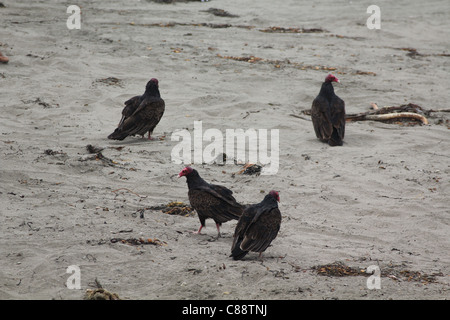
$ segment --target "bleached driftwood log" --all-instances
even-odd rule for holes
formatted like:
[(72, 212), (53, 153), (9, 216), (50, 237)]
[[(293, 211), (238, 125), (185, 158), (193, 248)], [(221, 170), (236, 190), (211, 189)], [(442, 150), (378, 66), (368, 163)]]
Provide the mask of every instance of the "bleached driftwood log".
[(423, 116), (419, 114), (410, 112), (397, 112), (399, 113), (378, 114), (369, 114), (365, 116), (365, 120), (368, 120), (383, 121), (401, 118), (407, 118), (416, 119), (420, 121), (424, 124), (429, 124), (428, 119)]
[(427, 119), (424, 115), (424, 110), (419, 106), (411, 103), (406, 105), (398, 106), (386, 106), (380, 109), (375, 103), (371, 103), (372, 111), (356, 114), (347, 114), (346, 121), (360, 121), (364, 120), (383, 121), (406, 118), (420, 120), (424, 125), (429, 123)]

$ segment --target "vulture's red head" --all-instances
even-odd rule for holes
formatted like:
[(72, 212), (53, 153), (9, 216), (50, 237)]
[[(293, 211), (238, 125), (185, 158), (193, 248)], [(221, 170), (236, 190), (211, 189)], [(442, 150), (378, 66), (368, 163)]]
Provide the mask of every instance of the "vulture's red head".
[(280, 202), (279, 192), (278, 192), (274, 190), (270, 191), (269, 194), (273, 197), (279, 202)]
[(340, 82), (338, 78), (331, 74), (329, 74), (325, 79), (326, 82), (338, 82), (338, 83)]
[(185, 167), (179, 174), (178, 176), (180, 179), (180, 177), (189, 175), (192, 171), (193, 173), (193, 169), (190, 167), (189, 166)]
[(157, 89), (158, 87), (158, 80), (155, 78), (150, 79), (147, 83), (146, 86), (146, 88), (147, 90), (151, 90), (155, 88)]

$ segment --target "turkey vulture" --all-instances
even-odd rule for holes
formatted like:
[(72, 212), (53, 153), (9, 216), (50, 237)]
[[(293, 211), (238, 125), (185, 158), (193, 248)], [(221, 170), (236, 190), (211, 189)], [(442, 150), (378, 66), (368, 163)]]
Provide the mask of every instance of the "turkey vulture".
[(209, 218), (213, 219), (216, 224), (219, 238), (220, 236), (220, 228), (221, 224), (233, 219), (238, 220), (243, 211), (243, 205), (239, 204), (232, 195), (232, 191), (223, 186), (210, 184), (200, 177), (199, 173), (194, 169), (188, 166), (183, 169), (179, 174), (178, 177), (186, 176), (186, 180), (188, 185), (188, 196), (191, 205), (197, 212), (201, 225), (196, 234), (200, 234), (201, 229), (205, 226), (205, 220)]
[(154, 129), (161, 119), (165, 110), (165, 101), (160, 97), (160, 93), (158, 87), (158, 79), (153, 78), (147, 83), (145, 93), (141, 96), (136, 96), (126, 101), (125, 106), (122, 111), (122, 118), (114, 132), (108, 136), (108, 139), (122, 140), (131, 135), (139, 135), (144, 136), (148, 131), (148, 139), (152, 139), (151, 135)]
[(259, 253), (260, 258), (263, 251), (264, 252), (276, 237), (280, 228), (282, 218), (277, 201), (280, 202), (279, 194), (277, 191), (271, 190), (260, 203), (247, 206), (238, 222), (236, 227), (230, 256), (235, 260), (241, 259), (250, 251)]
[(311, 111), (311, 117), (316, 135), (321, 141), (326, 142), (331, 146), (342, 146), (345, 132), (345, 102), (335, 94), (332, 82), (340, 82), (334, 75), (329, 74), (326, 78), (321, 87), (321, 89), (317, 97), (313, 100)]

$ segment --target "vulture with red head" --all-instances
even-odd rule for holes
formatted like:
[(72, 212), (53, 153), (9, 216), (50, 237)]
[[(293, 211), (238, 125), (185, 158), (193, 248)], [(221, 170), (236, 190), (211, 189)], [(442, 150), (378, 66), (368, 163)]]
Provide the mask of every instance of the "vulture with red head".
[(190, 167), (186, 167), (178, 174), (179, 178), (185, 175), (188, 187), (188, 195), (191, 206), (196, 210), (201, 224), (199, 229), (195, 233), (200, 234), (200, 232), (205, 225), (205, 222), (207, 218), (213, 219), (216, 224), (219, 238), (220, 236), (220, 228), (221, 224), (230, 220), (238, 220), (242, 213), (244, 206), (238, 203), (233, 196), (233, 192), (227, 188), (223, 186), (211, 184), (202, 179), (197, 171)]
[(317, 97), (313, 100), (311, 111), (311, 116), (316, 136), (322, 141), (327, 143), (331, 146), (342, 146), (345, 132), (345, 102), (335, 94), (332, 82), (340, 82), (334, 75), (329, 74), (326, 78), (321, 87), (321, 89)]
[(144, 136), (148, 131), (148, 138), (150, 141), (154, 129), (160, 121), (165, 111), (165, 101), (161, 98), (158, 86), (158, 79), (153, 78), (146, 84), (146, 89), (144, 94), (140, 96), (136, 96), (126, 101), (125, 106), (122, 111), (122, 117), (117, 128), (108, 137), (108, 139), (118, 140), (122, 140), (129, 136), (136, 135)]
[(260, 259), (262, 254), (276, 237), (279, 231), (282, 219), (280, 211), (278, 207), (278, 203), (280, 200), (278, 191), (271, 190), (260, 203), (251, 205), (245, 209), (236, 226), (230, 256), (235, 260), (239, 260), (245, 257), (249, 251), (258, 252)]

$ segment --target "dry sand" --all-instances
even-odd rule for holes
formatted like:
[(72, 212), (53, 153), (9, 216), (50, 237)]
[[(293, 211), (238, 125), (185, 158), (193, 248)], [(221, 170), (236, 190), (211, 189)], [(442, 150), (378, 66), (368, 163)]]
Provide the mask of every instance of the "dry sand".
[[(9, 64), (0, 65), (0, 162), (1, 239), (0, 246), (0, 299), (80, 299), (96, 280), (123, 299), (449, 299), (450, 278), (449, 235), (450, 142), (448, 113), (433, 113), (429, 125), (412, 126), (368, 121), (348, 122), (344, 146), (331, 148), (315, 139), (311, 121), (291, 116), (309, 108), (330, 67), (342, 82), (334, 86), (337, 94), (345, 100), (348, 114), (368, 111), (371, 101), (381, 106), (414, 103), (426, 109), (448, 109), (450, 60), (449, 54), (450, 16), (448, 1), (381, 1), (381, 30), (369, 30), (366, 25), (368, 1), (282, 1), (220, 1), (162, 4), (149, 1), (61, 1), (30, 2), (5, 0), (0, 12), (0, 50), (11, 59)], [(231, 175), (242, 166), (194, 165), (205, 180), (230, 187), (240, 203), (258, 203), (271, 188), (281, 190), (282, 228), (261, 262), (251, 253), (242, 261), (233, 261), (229, 256), (235, 220), (222, 225), (223, 237), (216, 240), (216, 228), (209, 219), (203, 235), (190, 234), (200, 226), (197, 216), (169, 215), (157, 210), (139, 210), (175, 201), (188, 202), (186, 180), (176, 178), (183, 166), (171, 163), (172, 132), (185, 128), (192, 130), (195, 120), (203, 120), (203, 128), (280, 129), (280, 168), (276, 175), (257, 176)], [(105, 139), (118, 123), (124, 100), (142, 92), (149, 78), (159, 78), (161, 95), (166, 100), (166, 113), (154, 133), (154, 142), (132, 137), (118, 143)], [(380, 289), (368, 289), (365, 275), (339, 277), (321, 274), (313, 267), (338, 262), (363, 271), (371, 265), (378, 265), (382, 273)], [(66, 9), (71, 3), (81, 6), (81, 30), (68, 30)], [(81, 290), (66, 288), (66, 269), (73, 264), (81, 268)], [(260, 31), (269, 27), (322, 28), (324, 33), (269, 33)], [(111, 238), (157, 238), (163, 245), (130, 245)], [(102, 154), (116, 163), (92, 159), (85, 146), (104, 147)], [(219, 17), (203, 10), (221, 8), (240, 17)], [(263, 58), (256, 62), (236, 61), (225, 56)], [(420, 55), (410, 55), (400, 48), (415, 48)]]

